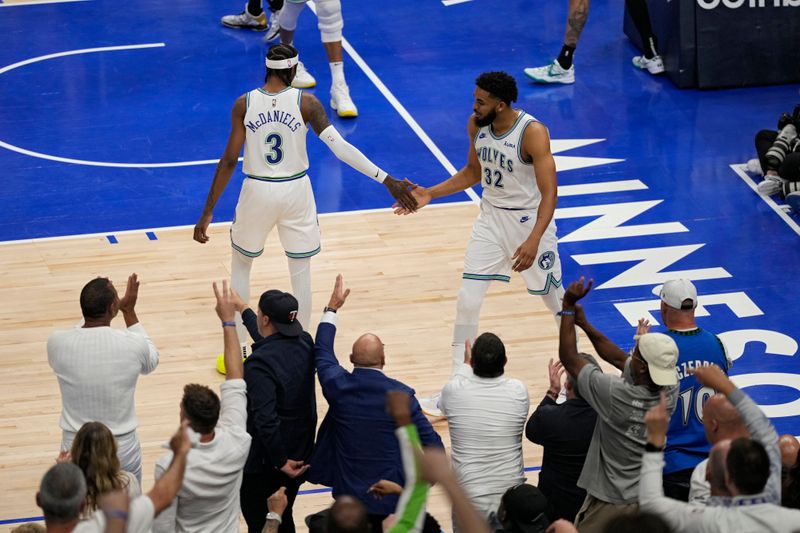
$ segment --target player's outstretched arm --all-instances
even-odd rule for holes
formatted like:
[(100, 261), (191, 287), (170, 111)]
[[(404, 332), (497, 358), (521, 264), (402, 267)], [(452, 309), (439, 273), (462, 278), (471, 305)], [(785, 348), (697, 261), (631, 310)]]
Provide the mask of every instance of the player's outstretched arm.
[[(449, 178), (429, 188), (425, 188), (418, 186), (412, 186), (411, 194), (415, 196), (420, 207), (426, 205), (434, 198), (439, 198), (463, 191), (479, 182), (481, 178), (481, 167), (472, 141), (470, 141), (467, 164), (457, 172)], [(474, 139), (478, 129), (474, 122), (471, 114), (468, 123), (468, 133), (470, 140)], [(412, 211), (405, 209), (402, 204), (393, 206), (395, 214), (402, 215), (409, 215)]]
[(305, 121), (311, 124), (312, 128), (319, 137), (334, 154), (339, 159), (361, 173), (384, 185), (393, 198), (406, 209), (414, 212), (417, 208), (417, 201), (411, 193), (409, 186), (406, 182), (394, 178), (374, 164), (355, 147), (348, 143), (330, 123), (326, 113), (320, 101), (314, 95), (303, 93), (301, 104), (301, 112)]
[(236, 101), (232, 110), (232, 123), (229, 138), (224, 152), (218, 163), (202, 214), (194, 228), (194, 240), (201, 243), (208, 242), (207, 229), (212, 220), (214, 207), (225, 189), (238, 163), (238, 159), (245, 141), (245, 131), (244, 120), (246, 109), (246, 95), (242, 95)]

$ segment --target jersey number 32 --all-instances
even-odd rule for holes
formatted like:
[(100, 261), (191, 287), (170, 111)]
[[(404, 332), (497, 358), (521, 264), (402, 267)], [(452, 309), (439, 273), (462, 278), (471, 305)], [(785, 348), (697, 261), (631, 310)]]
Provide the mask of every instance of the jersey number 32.
[(483, 168), (484, 174), (484, 182), (486, 186), (490, 186), (494, 185), (495, 187), (502, 188), (504, 187), (502, 182), (503, 180), (503, 174), (498, 170), (493, 171), (489, 168)]

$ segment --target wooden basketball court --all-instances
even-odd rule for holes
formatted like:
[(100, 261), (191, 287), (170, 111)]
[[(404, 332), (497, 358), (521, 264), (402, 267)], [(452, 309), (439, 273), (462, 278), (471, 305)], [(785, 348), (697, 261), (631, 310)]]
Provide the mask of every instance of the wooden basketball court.
[[(53, 329), (72, 327), (80, 320), (79, 291), (93, 276), (108, 276), (121, 288), (130, 272), (138, 273), (141, 283), (137, 314), (161, 352), (161, 361), (155, 373), (140, 378), (135, 400), (143, 452), (143, 489), (152, 487), (154, 462), (178, 423), (180, 397), (185, 383), (195, 382), (217, 387), (224, 379), (214, 371), (214, 358), (221, 350), (221, 332), (215, 312), (211, 282), (229, 277), (230, 252), (227, 223), (211, 227), (211, 241), (203, 246), (191, 240), (191, 227), (156, 231), (152, 241), (142, 232), (117, 234), (118, 244), (111, 244), (106, 236), (82, 237), (3, 245), (0, 249), (0, 297), (5, 304), (0, 311), (0, 368), (6, 384), (1, 390), (2, 472), (5, 498), (0, 502), (0, 517), (40, 517), (34, 498), (41, 476), (54, 461), (60, 445), (60, 397), (57, 381), (47, 363), (46, 340)], [(359, 334), (369, 331), (378, 334), (386, 345), (387, 373), (415, 388), (420, 396), (437, 391), (449, 378), (451, 334), (465, 246), (478, 208), (470, 203), (427, 207), (415, 216), (397, 217), (388, 210), (322, 216), (323, 252), (312, 260), (314, 309), (310, 331), (314, 331), (338, 272), (353, 291), (340, 314), (336, 353), (346, 368), (351, 344)], [(557, 355), (557, 332), (552, 317), (537, 297), (529, 296), (516, 275), (509, 284), (493, 283), (482, 310), (481, 331), (495, 331), (504, 341), (510, 356), (506, 374), (527, 383), (533, 408), (548, 389), (547, 361)], [(270, 236), (265, 254), (254, 262), (252, 281), (253, 295), (274, 287), (290, 290), (286, 261), (275, 236)], [(301, 518), (328, 505), (330, 493), (301, 494), (294, 507), (298, 530), (306, 530)], [(447, 530), (450, 526), (450, 509), (443, 495), (436, 488), (429, 509)], [(526, 468), (540, 465), (541, 448), (524, 442)], [(447, 424), (441, 420), (434, 425), (449, 447)], [(320, 421), (328, 408), (321, 393), (317, 395)], [(113, 324), (122, 328), (121, 316)]]

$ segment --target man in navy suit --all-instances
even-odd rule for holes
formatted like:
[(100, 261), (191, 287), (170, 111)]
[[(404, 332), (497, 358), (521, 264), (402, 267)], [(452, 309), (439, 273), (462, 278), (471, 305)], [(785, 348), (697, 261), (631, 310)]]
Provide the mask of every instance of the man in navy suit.
[(350, 373), (340, 365), (334, 353), (335, 324), (338, 310), (344, 303), (350, 291), (344, 290), (342, 276), (338, 275), (329, 303), (318, 327), (314, 349), (317, 372), (323, 393), (330, 407), (318, 431), (317, 445), (310, 461), (308, 481), (332, 487), (333, 498), (348, 494), (359, 500), (366, 506), (374, 532), (380, 532), (382, 519), (392, 513), (397, 505), (397, 496), (386, 496), (379, 500), (368, 493), (370, 486), (383, 478), (404, 485), (403, 470), (398, 442), (395, 433), (396, 424), (386, 410), (386, 392), (392, 390), (404, 391), (412, 397), (411, 413), (423, 446), (443, 446), (440, 438), (422, 412), (411, 388), (383, 374), (385, 359), (383, 344), (376, 335), (368, 333), (359, 337), (353, 345), (350, 361), (355, 368)]

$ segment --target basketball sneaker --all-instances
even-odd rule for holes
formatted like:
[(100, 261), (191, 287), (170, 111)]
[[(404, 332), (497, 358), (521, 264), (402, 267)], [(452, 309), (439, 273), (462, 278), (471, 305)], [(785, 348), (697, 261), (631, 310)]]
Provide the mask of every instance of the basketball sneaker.
[(229, 15), (223, 16), (220, 20), (223, 25), (230, 28), (245, 29), (250, 29), (254, 31), (265, 31), (267, 28), (267, 20), (266, 13), (262, 11), (261, 15), (255, 16), (251, 15), (247, 10), (247, 5), (245, 5), (244, 11), (236, 15)]
[(572, 84), (575, 80), (574, 65), (571, 65), (569, 69), (564, 69), (556, 59), (550, 64), (545, 66), (532, 68), (525, 68), (524, 72), (527, 77), (538, 83), (553, 83)]
[(314, 77), (306, 70), (302, 62), (300, 60), (297, 65), (297, 69), (296, 74), (292, 82), (292, 86), (296, 88), (302, 89), (309, 88), (316, 86), (316, 81)]
[(264, 42), (270, 42), (276, 39), (280, 36), (280, 29), (279, 18), (280, 10), (273, 12), (270, 19), (270, 25), (264, 37)]
[(786, 180), (784, 180), (777, 175), (766, 175), (764, 180), (758, 183), (757, 186), (758, 192), (763, 195), (768, 196), (776, 194), (782, 191)]
[[(226, 371), (224, 357), (224, 353), (222, 353), (217, 356), (216, 361), (216, 369), (219, 374), (226, 375)], [(242, 355), (243, 363), (248, 356), (252, 353), (251, 349), (249, 345), (245, 343), (246, 344), (241, 344)]]
[(753, 174), (760, 175), (764, 176), (764, 173), (760, 163), (760, 159), (754, 159), (748, 160), (745, 166), (745, 170)]
[(331, 96), (330, 105), (332, 109), (336, 111), (339, 117), (348, 118), (356, 117), (359, 115), (356, 107), (350, 96), (348, 87), (345, 83), (341, 83), (332, 86), (331, 91)]
[(443, 415), (441, 410), (439, 404), (441, 397), (441, 393), (437, 393), (431, 397), (421, 398), (419, 399), (419, 403), (423, 413), (429, 416), (434, 417), (442, 417)]
[(644, 56), (635, 56), (632, 60), (633, 65), (641, 69), (646, 70), (651, 74), (655, 75), (663, 73), (665, 70), (662, 58), (658, 54), (649, 60)]

